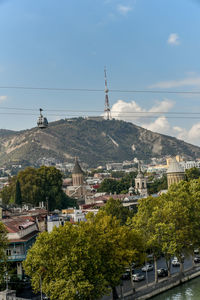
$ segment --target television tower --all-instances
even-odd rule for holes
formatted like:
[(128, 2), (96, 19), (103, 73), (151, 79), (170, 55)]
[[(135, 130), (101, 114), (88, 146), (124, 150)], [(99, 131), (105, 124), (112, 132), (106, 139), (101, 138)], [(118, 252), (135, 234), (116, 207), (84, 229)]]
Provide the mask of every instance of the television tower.
[(106, 66), (104, 69), (105, 86), (105, 106), (104, 110), (105, 114), (105, 119), (107, 120), (111, 120), (111, 115), (109, 103), (108, 93), (109, 91), (107, 85), (107, 81)]

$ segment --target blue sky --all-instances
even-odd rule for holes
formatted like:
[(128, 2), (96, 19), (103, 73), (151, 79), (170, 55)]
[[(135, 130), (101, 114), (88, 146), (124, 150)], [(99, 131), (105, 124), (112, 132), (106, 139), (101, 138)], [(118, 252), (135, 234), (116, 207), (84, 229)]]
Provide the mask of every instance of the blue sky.
[[(110, 89), (134, 90), (183, 91), (200, 91), (200, 1), (193, 0), (60, 0), (1, 0), (0, 5), (0, 35), (1, 39), (0, 60), (0, 87), (11, 86), (104, 89), (104, 66), (107, 65), (108, 84)], [(182, 115), (158, 114), (156, 118), (154, 112), (200, 112), (200, 95), (193, 95), (138, 93), (110, 93), (109, 98), (113, 116), (123, 120), (129, 111), (131, 116), (127, 120), (154, 131), (175, 136), (200, 146), (200, 115), (187, 115), (192, 118), (179, 118), (186, 115)], [(0, 88), (0, 128), (18, 130), (34, 127), (37, 119), (37, 110), (41, 107), (45, 110), (45, 114), (50, 121), (74, 115), (92, 115), (101, 114), (104, 108), (104, 93), (100, 92), (56, 91), (36, 90), (4, 89)], [(29, 111), (19, 111), (12, 108), (34, 109)], [(142, 112), (139, 117), (135, 118), (135, 112)], [(66, 110), (76, 110), (71, 114)]]

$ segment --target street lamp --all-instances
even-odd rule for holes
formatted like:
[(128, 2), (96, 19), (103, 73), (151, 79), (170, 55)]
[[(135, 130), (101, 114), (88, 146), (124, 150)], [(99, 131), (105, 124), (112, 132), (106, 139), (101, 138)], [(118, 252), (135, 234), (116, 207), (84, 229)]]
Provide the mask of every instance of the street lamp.
[(6, 290), (8, 290), (8, 283), (10, 280), (10, 276), (9, 276), (7, 271), (6, 271), (4, 276), (4, 280), (6, 283)]

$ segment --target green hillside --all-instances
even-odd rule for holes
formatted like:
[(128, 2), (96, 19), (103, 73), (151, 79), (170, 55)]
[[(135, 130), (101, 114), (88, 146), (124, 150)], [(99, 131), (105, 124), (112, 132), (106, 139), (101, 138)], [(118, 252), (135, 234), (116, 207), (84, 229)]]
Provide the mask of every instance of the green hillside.
[(200, 158), (200, 148), (184, 142), (175, 138), (152, 132), (128, 122), (113, 120), (109, 121), (105, 120), (101, 120), (97, 121), (80, 118), (74, 118), (50, 123), (48, 128), (43, 130), (36, 128), (19, 132), (9, 131), (4, 132), (0, 129), (0, 164), (3, 165), (10, 163), (16, 163), (25, 162), (30, 165), (36, 165), (37, 160), (43, 157), (47, 157), (55, 158), (62, 162), (72, 161), (76, 155), (81, 161), (86, 163), (90, 166), (96, 166), (110, 161), (121, 162), (124, 160), (130, 160), (136, 157), (148, 161), (153, 157), (162, 157), (168, 155), (174, 155), (179, 154), (188, 159)]

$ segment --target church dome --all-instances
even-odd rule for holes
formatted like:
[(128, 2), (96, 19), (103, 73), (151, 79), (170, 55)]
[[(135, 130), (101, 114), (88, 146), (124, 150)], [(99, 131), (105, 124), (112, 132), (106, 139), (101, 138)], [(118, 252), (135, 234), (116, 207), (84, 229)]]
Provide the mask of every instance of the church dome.
[(167, 174), (172, 173), (184, 173), (184, 169), (182, 167), (176, 160), (176, 158), (172, 158), (171, 163), (170, 161), (169, 167), (167, 171)]
[(129, 188), (129, 192), (134, 192), (134, 188), (132, 186)]
[(83, 174), (83, 170), (81, 168), (77, 159), (76, 158), (74, 167), (72, 173), (73, 174)]

